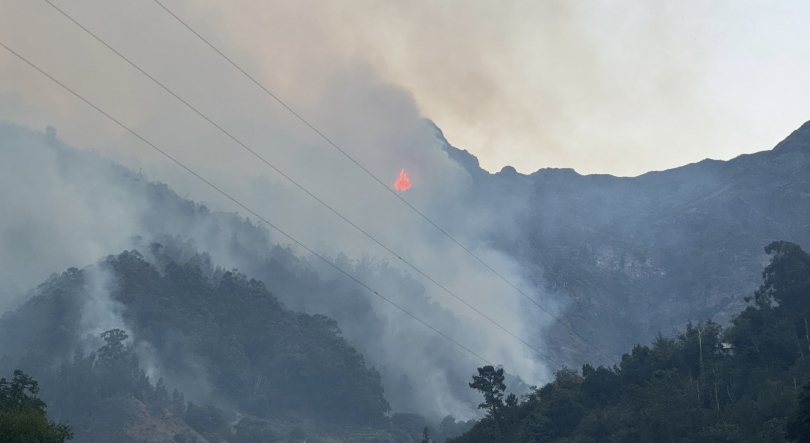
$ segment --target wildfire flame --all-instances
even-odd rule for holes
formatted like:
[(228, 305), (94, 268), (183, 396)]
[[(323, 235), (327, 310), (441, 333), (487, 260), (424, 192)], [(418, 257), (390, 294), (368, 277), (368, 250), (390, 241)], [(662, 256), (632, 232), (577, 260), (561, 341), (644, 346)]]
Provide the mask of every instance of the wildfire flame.
[(398, 180), (394, 183), (394, 189), (400, 191), (405, 191), (409, 189), (411, 185), (408, 177), (403, 168), (400, 172)]

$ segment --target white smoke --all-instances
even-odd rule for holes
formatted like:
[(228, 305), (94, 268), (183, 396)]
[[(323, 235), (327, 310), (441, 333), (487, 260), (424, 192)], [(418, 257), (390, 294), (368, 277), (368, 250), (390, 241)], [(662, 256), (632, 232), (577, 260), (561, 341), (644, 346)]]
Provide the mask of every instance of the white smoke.
[[(111, 296), (115, 288), (116, 282), (114, 273), (102, 261), (94, 265), (86, 267), (83, 271), (85, 284), (83, 289), (84, 301), (81, 311), (80, 328), (80, 335), (86, 341), (82, 345), (87, 349), (96, 349), (103, 344), (100, 339), (101, 333), (114, 329), (121, 329), (127, 331), (131, 331), (124, 323), (123, 312), (125, 307)], [(128, 341), (133, 341), (130, 332)]]
[[(55, 271), (92, 262), (131, 246), (129, 239), (138, 235), (147, 243), (160, 234), (194, 240), (199, 250), (209, 252), (217, 265), (245, 270), (260, 279), (263, 271), (252, 258), (267, 257), (274, 246), (292, 246), (295, 258), (318, 272), (322, 280), (340, 282), (340, 294), (362, 301), (363, 312), (349, 310), (340, 298), (326, 299), (303, 291), (276, 291), (288, 306), (336, 318), (348, 339), (382, 372), (393, 407), (438, 416), (450, 413), (462, 419), (476, 414), (474, 396), (465, 383), (482, 362), (373, 295), (351, 285), (347, 279), (273, 231), (261, 238), (245, 239), (246, 230), (223, 222), (223, 216), (184, 218), (180, 209), (160, 208), (148, 190), (125, 184), (136, 177), (103, 165), (88, 155), (65, 160), (48, 145), (60, 142), (6, 128), (10, 135), (1, 142), (19, 159), (10, 175), (0, 178), (4, 186), (21, 191), (4, 195), (22, 217), (0, 222), (4, 242), (0, 257), (15, 257), (14, 266), (0, 270), (14, 292), (22, 292)], [(86, 44), (89, 50), (59, 64), (45, 62), (42, 66), (231, 195), (320, 254), (341, 258), (343, 269), (362, 277), (372, 288), (484, 358), (535, 384), (548, 379), (550, 371), (534, 352), (431, 283), (278, 174), (139, 75), (135, 75), (108, 51), (46, 9), (25, 29)], [(190, 57), (185, 49), (199, 44), (172, 24), (158, 22), (152, 31), (109, 41), (239, 139), (357, 226), (513, 333), (542, 349), (538, 335), (548, 322), (513, 289), (405, 205), (352, 162), (252, 87), (219, 59)], [(411, 95), (385, 82), (368, 62), (340, 58), (286, 69), (318, 77), (312, 89), (296, 90), (294, 97), (309, 120), (383, 182), (392, 184), (401, 169), (407, 170), (413, 187), (402, 196), (535, 300), (543, 295), (524, 280), (524, 267), (488, 246), (492, 235), (511, 237), (516, 229), (512, 216), (528, 195), (492, 196), (500, 201), (500, 214), (485, 214), (473, 203), (470, 173), (450, 158), (434, 129), (425, 123)], [(256, 218), (186, 173), (46, 81), (16, 100), (0, 100), (0, 115), (23, 115), (30, 124), (54, 124), (68, 140), (75, 140), (171, 186), (179, 194), (227, 212), (235, 212), (256, 222)], [(81, 1), (69, 10), (104, 37), (120, 14), (150, 17), (140, 4), (128, 5), (129, 12), (101, 5), (96, 9)], [(25, 39), (11, 38), (12, 45), (39, 61), (49, 58)], [(108, 65), (116, 74), (93, 79), (82, 74), (85, 66)], [(28, 86), (31, 73), (3, 58), (13, 78)], [(33, 174), (42, 162), (31, 155), (43, 156), (51, 166), (40, 183)], [(232, 247), (234, 234), (243, 245), (254, 241), (251, 258)], [(389, 267), (362, 269), (364, 256), (387, 263)], [(145, 44), (142, 39), (176, 41), (179, 45)], [(11, 5), (10, 12), (26, 15), (30, 10)], [(21, 244), (16, 230), (31, 239)], [(238, 45), (227, 41), (223, 44), (238, 52)], [(50, 110), (72, 110), (58, 115)]]
[[(171, 207), (136, 175), (88, 153), (81, 153), (61, 144), (53, 135), (38, 135), (21, 128), (1, 127), (4, 158), (15, 159), (14, 173), (1, 176), (7, 186), (23, 184), (24, 203), (47, 200), (60, 203), (17, 205), (15, 217), (4, 219), (2, 255), (9, 258), (35, 250), (45, 254), (52, 249), (63, 252), (59, 260), (14, 262), (28, 272), (17, 275), (6, 270), (7, 288), (30, 288), (53, 272), (135, 246), (141, 247), (163, 236), (192, 239), (197, 250), (209, 252), (214, 262), (226, 268), (239, 268), (258, 278), (273, 278), (261, 260), (272, 258), (275, 245), (290, 243), (280, 235), (231, 221), (227, 214), (188, 218), (181, 207)], [(475, 396), (465, 385), (471, 373), (483, 363), (384, 301), (357, 286), (340, 273), (299, 249), (287, 258), (317, 272), (322, 280), (336, 282), (335, 293), (325, 298), (325, 286), (314, 292), (293, 288), (276, 288), (277, 295), (291, 307), (336, 318), (348, 339), (361, 350), (383, 376), (389, 398), (396, 410), (411, 410), (438, 417), (448, 414), (467, 419), (475, 414)], [(548, 379), (548, 369), (532, 351), (350, 228), (313, 202), (305, 200), (285, 186), (260, 178), (248, 180), (231, 179), (239, 185), (240, 197), (328, 257), (334, 257), (336, 264), (414, 315), (495, 364), (503, 364), (508, 370), (534, 383)], [(517, 335), (529, 341), (548, 321), (529, 314), (520, 296), (450, 240), (382, 194), (357, 217), (375, 236), (451, 291)], [(487, 218), (474, 214), (465, 201), (465, 172), (452, 162), (434, 141), (425, 152), (436, 149), (434, 168), (446, 164), (445, 172), (414, 174), (415, 192), (406, 196), (434, 213), (430, 215), (455, 226), (452, 232), (476, 254), (531, 294), (537, 293), (521, 279), (521, 268), (512, 260), (486, 246)], [(110, 300), (109, 293), (114, 284), (101, 265), (89, 268), (88, 301), (82, 322), (93, 335), (122, 325), (120, 307)], [(12, 232), (23, 232), (33, 240), (24, 246), (10, 242)], [(48, 181), (38, 180), (29, 172), (50, 164)], [(68, 228), (77, 227), (58, 236), (40, 237), (40, 230)], [(49, 221), (53, 224), (43, 227), (21, 220)], [(155, 374), (161, 373), (158, 363), (151, 362)], [(365, 206), (352, 198), (346, 205)], [(5, 200), (21, 197), (7, 192)], [(437, 192), (427, 192), (426, 186), (434, 186)], [(453, 190), (449, 196), (440, 190)]]

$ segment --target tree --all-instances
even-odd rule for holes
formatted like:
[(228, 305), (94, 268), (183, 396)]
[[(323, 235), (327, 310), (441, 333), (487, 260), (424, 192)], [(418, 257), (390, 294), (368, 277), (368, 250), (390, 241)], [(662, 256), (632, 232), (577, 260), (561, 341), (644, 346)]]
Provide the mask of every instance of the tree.
[(803, 251), (800, 246), (794, 243), (783, 241), (777, 241), (770, 244), (765, 248), (765, 252), (771, 256), (771, 262), (763, 272), (763, 285), (754, 293), (754, 301), (758, 307), (769, 307), (776, 304), (791, 313), (802, 313), (807, 310), (809, 301), (805, 291), (807, 286), (810, 282), (810, 255)]
[(798, 408), (787, 428), (787, 437), (799, 443), (810, 443), (810, 381), (803, 386), (803, 387), (798, 399)]
[(114, 362), (124, 355), (125, 351), (124, 341), (128, 338), (126, 332), (120, 329), (112, 329), (102, 333), (101, 337), (106, 344), (98, 350), (98, 357), (100, 361), (108, 363)]
[(478, 409), (488, 409), (492, 417), (499, 421), (500, 413), (504, 406), (503, 399), (503, 394), (506, 388), (504, 381), (504, 372), (502, 368), (496, 369), (492, 366), (488, 365), (477, 369), (478, 375), (473, 377), (473, 383), (468, 384), (470, 387), (479, 391), (484, 395), (484, 402), (478, 405)]
[(427, 425), (425, 428), (424, 426), (423, 434), (422, 438), (421, 443), (432, 443), (432, 441), (429, 437), (429, 433)]
[(62, 443), (72, 438), (72, 431), (67, 425), (54, 423), (48, 419), (45, 412), (46, 404), (36, 396), (39, 390), (38, 383), (20, 370), (15, 370), (13, 379), (9, 382), (4, 378), (0, 379), (0, 441), (9, 442)]
[(20, 370), (14, 370), (14, 377), (10, 383), (4, 378), (0, 379), (0, 409), (5, 411), (12, 410), (19, 410), (27, 408), (31, 408), (45, 411), (45, 403), (35, 396), (39, 391), (38, 383)]

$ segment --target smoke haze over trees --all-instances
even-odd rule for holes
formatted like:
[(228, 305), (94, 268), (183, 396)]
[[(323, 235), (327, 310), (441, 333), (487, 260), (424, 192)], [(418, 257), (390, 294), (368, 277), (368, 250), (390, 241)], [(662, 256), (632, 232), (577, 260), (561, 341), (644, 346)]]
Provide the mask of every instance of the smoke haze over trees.
[[(52, 128), (42, 134), (12, 125), (0, 126), (0, 147), (4, 156), (0, 178), (5, 189), (25, 189), (25, 194), (6, 192), (0, 198), (7, 215), (0, 221), (2, 308), (11, 312), (4, 317), (3, 366), (6, 373), (20, 366), (47, 384), (57, 379), (42, 368), (61, 365), (76, 377), (106, 369), (97, 362), (106, 344), (100, 334), (118, 329), (126, 332), (126, 386), (108, 387), (84, 413), (81, 423), (118, 422), (159, 420), (180, 436), (233, 436), (233, 432), (285, 435), (302, 415), (316, 415), (306, 402), (329, 404), (327, 399), (305, 400), (305, 381), (285, 383), (291, 391), (272, 394), (284, 408), (301, 413), (278, 426), (261, 421), (279, 412), (253, 398), (267, 379), (250, 361), (250, 341), (218, 314), (249, 318), (234, 310), (251, 308), (216, 304), (219, 283), (234, 280), (238, 291), (252, 291), (252, 279), (275, 299), (283, 318), (320, 319), (298, 324), (305, 335), (275, 339), (309, 348), (331, 333), (347, 354), (363, 359), (351, 376), (330, 365), (321, 383), (336, 375), (358, 384), (330, 394), (338, 397), (359, 395), (354, 419), (339, 408), (318, 410), (321, 423), (340, 422), (342, 434), (370, 425), (373, 433), (419, 439), (428, 424), (431, 436), (453, 436), (466, 430), (466, 420), (477, 417), (478, 396), (468, 388), (469, 376), (481, 363), (255, 222), (179, 196), (167, 186), (97, 155), (63, 145)], [(616, 356), (629, 347), (709, 317), (723, 324), (745, 305), (743, 297), (757, 287), (757, 270), (768, 260), (760, 246), (780, 237), (804, 245), (810, 216), (807, 211), (810, 126), (804, 125), (775, 149), (725, 162), (710, 161), (631, 179), (581, 175), (565, 170), (542, 170), (528, 176), (507, 169), (492, 175), (477, 167), (476, 158), (447, 144), (435, 126), (422, 122), (435, 136), (434, 149), (456, 168), (455, 186), (430, 196), (431, 215), (464, 241), (474, 241), (475, 251), (591, 341)], [(351, 241), (304, 202), (301, 233), (321, 231), (318, 249), (340, 266), (427, 321), (533, 385), (550, 381), (555, 368), (387, 256), (350, 245)], [(447, 278), (455, 292), (568, 365), (610, 363), (501, 282), (424, 227), (398, 221), (394, 226), (415, 241), (404, 247), (410, 260)], [(264, 213), (289, 221), (301, 216), (288, 211), (297, 200), (287, 187), (257, 178), (248, 200), (262, 196)], [(166, 310), (165, 319), (137, 312), (159, 312), (160, 294), (182, 294), (182, 284), (190, 284), (206, 304)], [(159, 283), (138, 298), (139, 287), (126, 284), (134, 278)], [(199, 432), (191, 423), (243, 423), (239, 429), (224, 425)], [(299, 425), (307, 436), (329, 433), (320, 425)], [(52, 321), (55, 314), (66, 315), (68, 335)], [(520, 396), (528, 386), (507, 381), (508, 390)], [(205, 327), (180, 326), (198, 315), (205, 319)], [(152, 412), (174, 408), (175, 420)], [(138, 402), (121, 401), (120, 393), (134, 393)], [(180, 407), (173, 390), (194, 404)], [(234, 422), (236, 413), (256, 417)], [(118, 416), (94, 415), (94, 411), (116, 412)], [(375, 232), (385, 238), (396, 231)]]
[[(18, 161), (4, 163), (3, 180), (28, 188), (30, 198), (21, 199), (6, 193), (12, 216), (4, 220), (4, 251), (11, 259), (16, 248), (23, 248), (26, 255), (40, 247), (45, 258), (34, 268), (23, 266), (21, 260), (8, 260), (20, 268), (6, 268), (9, 294), (3, 299), (12, 306), (15, 296), (57, 270), (95, 262), (99, 257), (133, 247), (143, 251), (153, 242), (164, 244), (182, 259), (199, 251), (209, 253), (216, 265), (229, 269), (237, 268), (262, 281), (292, 309), (324, 314), (337, 320), (344, 333), (378, 369), (385, 380), (389, 399), (398, 409), (428, 412), (439, 419), (448, 414), (470, 419), (475, 406), (468, 390), (458, 387), (478, 361), (358, 287), (353, 282), (279, 239), (278, 235), (233, 214), (215, 211), (175, 195), (168, 187), (98, 157), (66, 147), (50, 134), (33, 134), (23, 129), (5, 126), (4, 153)], [(385, 287), (384, 294), (432, 324), (442, 324), (448, 335), (470, 334), (475, 317), (456, 317), (451, 310), (458, 309), (452, 300), (444, 308), (437, 306), (435, 287), (429, 291), (419, 282), (384, 258), (362, 253), (353, 260), (343, 253), (331, 257), (336, 263), (373, 287)], [(490, 358), (513, 361), (518, 368), (523, 361), (542, 378), (544, 370), (518, 342), (503, 342), (500, 337), (481, 331), (477, 340), (469, 345), (490, 349)], [(100, 272), (90, 292), (102, 298), (86, 315), (95, 335), (112, 327), (109, 319), (119, 317), (119, 306), (103, 298), (108, 283)], [(497, 303), (481, 290), (474, 293), (492, 305), (492, 314), (517, 315), (516, 303)], [(455, 269), (448, 277), (461, 280), (466, 258), (438, 266), (436, 270)], [(55, 235), (64, 235), (66, 241), (56, 253), (45, 254)], [(478, 281), (483, 289), (495, 283), (492, 277), (484, 275)], [(425, 373), (434, 374), (416, 386), (411, 379), (422, 378)], [(310, 230), (327, 222), (313, 219)], [(24, 164), (32, 166), (31, 175), (18, 166)], [(423, 243), (413, 243), (415, 253), (425, 254), (418, 249)], [(44, 224), (28, 224), (32, 216)], [(73, 235), (68, 233), (71, 226), (79, 225)], [(289, 198), (279, 190), (281, 200)], [(24, 249), (19, 241), (27, 239)], [(403, 334), (411, 339), (403, 342)]]
[(802, 441), (810, 423), (808, 265), (810, 234), (810, 121), (773, 146), (808, 113), (810, 61), (809, 3), (687, 2), (528, 2), (521, 0), (416, 2), (236, 1), (78, 1), (0, 2), (0, 377), (0, 420), (28, 424), (54, 442), (73, 436), (79, 443), (367, 443), (559, 441), (568, 443)]
[[(689, 311), (665, 319), (664, 330), (695, 318), (703, 318), (741, 307), (739, 294), (754, 288), (756, 271), (763, 259), (755, 252), (758, 245), (782, 237), (802, 243), (808, 216), (802, 208), (806, 188), (807, 136), (807, 125), (774, 150), (728, 162), (708, 162), (632, 179), (613, 179), (602, 176), (579, 177), (563, 171), (545, 170), (531, 176), (509, 175), (508, 171), (492, 176), (474, 168), (474, 159), (448, 146), (446, 151), (469, 172), (473, 187), (454, 204), (449, 226), (464, 232), (478, 232), (478, 238), (522, 260), (515, 272), (547, 290), (529, 293), (540, 301), (584, 304), (585, 309), (569, 309), (573, 313), (634, 311), (631, 323), (615, 317), (587, 336), (618, 353), (623, 347), (652, 338), (661, 327), (655, 312), (668, 313), (689, 307)], [(138, 234), (147, 243), (159, 235), (182, 236), (213, 256), (216, 263), (227, 268), (236, 267), (261, 280), (272, 280), (262, 260), (289, 266), (289, 262), (309, 261), (298, 253), (273, 259), (267, 249), (282, 254), (285, 249), (272, 246), (284, 240), (224, 213), (194, 209), (193, 203), (174, 198), (169, 190), (105, 160), (62, 146), (53, 134), (37, 136), (13, 127), (4, 127), (3, 149), (17, 161), (3, 162), (5, 187), (22, 187), (31, 197), (3, 194), (9, 217), (4, 220), (4, 250), (27, 254), (3, 268), (7, 300), (33, 286), (53, 272), (127, 249)], [(524, 302), (502, 282), (490, 276), (491, 283), (452, 287), (476, 306), (494, 306), (492, 299), (508, 302), (503, 317), (491, 314), (503, 324), (519, 325), (527, 337), (551, 323), (541, 311), (521, 309)], [(277, 292), (293, 309), (316, 310), (337, 319), (363, 312), (341, 304), (313, 306), (317, 301), (295, 292), (295, 284)], [(414, 293), (415, 284), (424, 288), (431, 301), (437, 301), (459, 313), (463, 309), (427, 282), (402, 275), (397, 286)], [(441, 247), (433, 247), (410, 256), (417, 263), (428, 255), (458, 257), (464, 254), (440, 243)], [(255, 186), (284, 208), (289, 201), (285, 190), (256, 181)], [(702, 267), (711, 278), (681, 267), (699, 263), (698, 258), (713, 261), (717, 266)], [(456, 281), (462, 269), (478, 269), (464, 260), (464, 268), (435, 268)], [(350, 254), (372, 267), (378, 254), (356, 252)], [(311, 231), (335, 223), (311, 215)], [(423, 228), (403, 231), (403, 237), (424, 238)], [(397, 274), (396, 263), (382, 258), (384, 272)], [(674, 285), (682, 290), (669, 289), (670, 295), (657, 294), (655, 288)], [(52, 241), (65, 245), (56, 251), (44, 252)], [(535, 357), (515, 345), (516, 356)], [(738, 230), (723, 230), (724, 223), (738, 223)], [(41, 256), (36, 267), (21, 265), (36, 257)], [(402, 294), (401, 303), (420, 299)], [(625, 324), (628, 329), (607, 328), (616, 323)], [(586, 316), (581, 322), (599, 326)], [(729, 259), (739, 261), (743, 266), (730, 265)], [(735, 290), (723, 285), (730, 278)], [(283, 209), (271, 213), (285, 218)], [(499, 335), (498, 343), (511, 343)], [(675, 302), (685, 296), (690, 303)], [(522, 319), (524, 310), (533, 315)], [(33, 216), (39, 224), (27, 223)], [(434, 308), (423, 312), (434, 316)], [(326, 250), (339, 249), (343, 242)], [(511, 199), (496, 198), (506, 193)], [(349, 284), (345, 292), (356, 291)]]

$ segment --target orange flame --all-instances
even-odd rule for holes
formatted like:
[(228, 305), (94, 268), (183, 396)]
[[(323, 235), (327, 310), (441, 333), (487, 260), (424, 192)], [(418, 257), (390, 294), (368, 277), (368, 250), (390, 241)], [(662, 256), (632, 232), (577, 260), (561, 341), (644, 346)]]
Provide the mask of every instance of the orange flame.
[(408, 190), (411, 186), (410, 181), (403, 168), (400, 172), (398, 180), (395, 182), (394, 187), (395, 190), (404, 191)]

